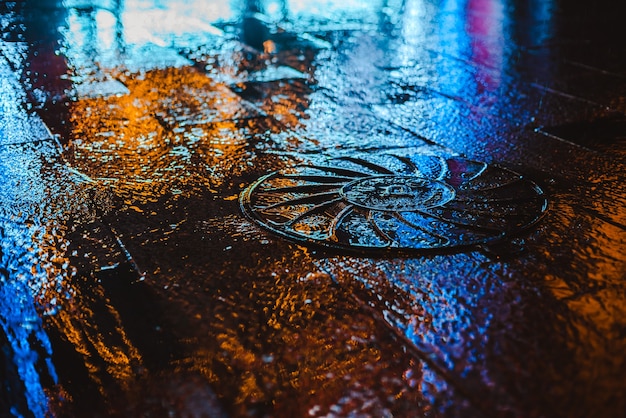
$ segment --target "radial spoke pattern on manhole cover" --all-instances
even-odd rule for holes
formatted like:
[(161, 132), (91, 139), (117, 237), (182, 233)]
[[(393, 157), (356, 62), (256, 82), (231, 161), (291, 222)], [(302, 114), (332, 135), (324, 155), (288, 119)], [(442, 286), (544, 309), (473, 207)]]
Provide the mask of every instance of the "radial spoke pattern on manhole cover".
[(363, 252), (388, 250), (407, 251), (451, 248), (493, 243), (505, 239), (536, 223), (547, 209), (547, 201), (542, 190), (533, 182), (510, 170), (458, 157), (443, 157), (428, 154), (402, 155), (384, 154), (361, 157), (339, 157), (323, 165), (303, 165), (264, 176), (243, 191), (240, 200), (242, 209), (248, 217), (273, 232), (304, 244), (315, 244), (338, 249), (358, 250)]

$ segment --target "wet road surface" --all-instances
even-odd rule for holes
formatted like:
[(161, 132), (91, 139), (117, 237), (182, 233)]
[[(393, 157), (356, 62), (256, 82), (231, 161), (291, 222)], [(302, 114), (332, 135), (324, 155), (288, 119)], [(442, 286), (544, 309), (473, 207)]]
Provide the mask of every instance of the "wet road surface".
[(626, 55), (623, 6), (550, 1), (525, 3), (499, 0), (326, 2), (322, 1), (211, 2), (50, 0), (3, 2), (0, 6), (0, 179), (0, 326), (1, 416), (177, 416), (620, 417), (626, 410), (626, 145)]

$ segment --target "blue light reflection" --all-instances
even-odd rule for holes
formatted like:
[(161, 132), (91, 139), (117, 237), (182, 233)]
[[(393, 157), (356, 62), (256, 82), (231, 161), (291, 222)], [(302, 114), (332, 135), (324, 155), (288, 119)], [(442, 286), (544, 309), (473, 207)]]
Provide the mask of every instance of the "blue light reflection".
[[(32, 250), (32, 231), (26, 227), (3, 221), (0, 230), (0, 253), (2, 257), (0, 267), (0, 325), (8, 344), (2, 347), (5, 355), (11, 358), (19, 379), (5, 378), (4, 386), (8, 386), (9, 390), (24, 397), (28, 409), (23, 411), (19, 401), (13, 406), (11, 412), (16, 416), (26, 415), (28, 411), (36, 417), (48, 416), (49, 402), (42, 381), (45, 377), (48, 383), (57, 384), (57, 375), (51, 360), (52, 348), (50, 341), (43, 327), (42, 321), (36, 309), (38, 305), (34, 294), (41, 291), (41, 282), (31, 273), (40, 270)], [(44, 272), (38, 272), (44, 276), (38, 279), (47, 280)]]

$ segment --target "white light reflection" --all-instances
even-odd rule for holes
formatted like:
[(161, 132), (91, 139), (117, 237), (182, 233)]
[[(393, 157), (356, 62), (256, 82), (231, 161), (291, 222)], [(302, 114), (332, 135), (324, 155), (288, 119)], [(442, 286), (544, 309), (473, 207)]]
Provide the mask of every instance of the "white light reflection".
[(229, 2), (215, 1), (177, 1), (113, 0), (106, 2), (79, 2), (75, 0), (66, 0), (62, 3), (68, 10), (65, 53), (74, 69), (79, 73), (84, 73), (83, 69), (93, 67), (95, 63), (105, 67), (114, 66), (131, 51), (147, 46), (164, 48), (181, 46), (187, 39), (202, 37), (221, 36), (222, 32), (211, 23), (233, 18), (233, 10)]
[(107, 10), (98, 10), (96, 13), (95, 19), (98, 36), (101, 46), (106, 50), (116, 47), (116, 39), (117, 21), (113, 13), (112, 13)]
[(160, 46), (171, 45), (177, 37), (187, 34), (203, 33), (220, 34), (221, 32), (210, 23), (220, 20), (226, 20), (232, 18), (232, 11), (230, 6), (227, 2), (217, 1), (171, 1), (167, 2), (157, 1), (126, 1), (123, 8), (121, 17), (123, 24), (125, 41), (130, 44), (142, 44), (150, 42)]
[(361, 17), (364, 13), (375, 16), (377, 11), (383, 6), (385, 0), (318, 0), (314, 1), (306, 0), (296, 0), (287, 2), (290, 11), (295, 15), (313, 15), (330, 19), (336, 21), (340, 18), (351, 19), (349, 18)]

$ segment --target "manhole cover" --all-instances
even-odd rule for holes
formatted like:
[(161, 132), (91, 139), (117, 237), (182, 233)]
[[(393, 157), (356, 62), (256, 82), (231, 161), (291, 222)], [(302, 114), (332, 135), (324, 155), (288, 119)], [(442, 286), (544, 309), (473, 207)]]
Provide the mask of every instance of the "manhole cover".
[(270, 231), (304, 244), (315, 244), (336, 249), (355, 250), (364, 252), (389, 250), (408, 251), (450, 248), (489, 244), (506, 239), (532, 225), (540, 219), (547, 207), (547, 200), (543, 192), (536, 184), (511, 170), (459, 157), (444, 157), (428, 154), (417, 154), (409, 156), (383, 154), (360, 157), (339, 157), (323, 165), (303, 165), (271, 173), (259, 179), (242, 192), (240, 199), (242, 209), (247, 216)]

